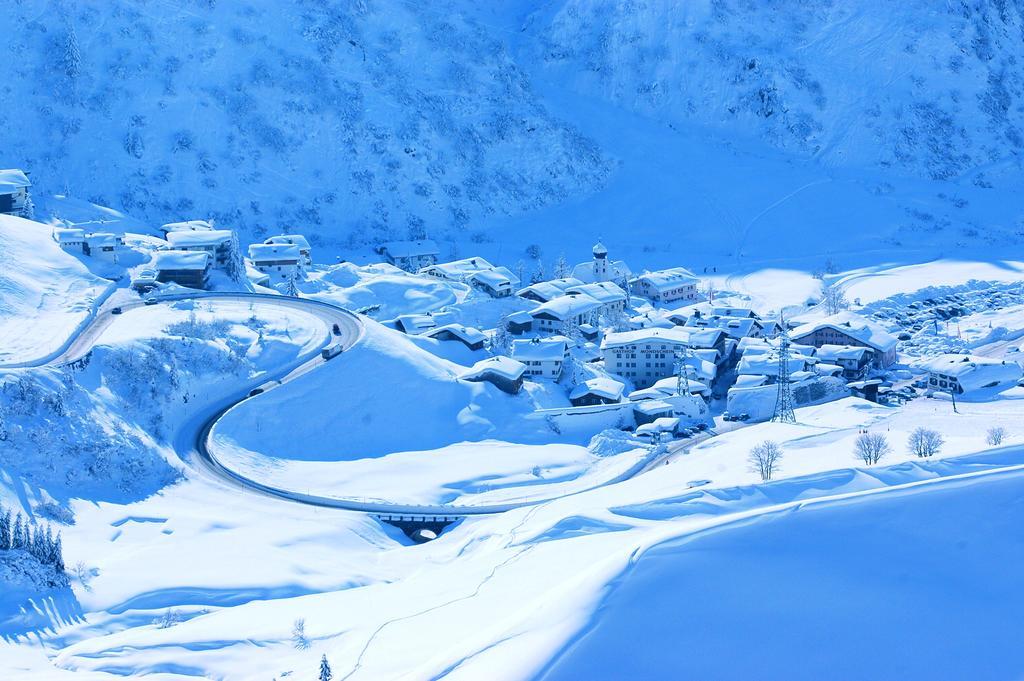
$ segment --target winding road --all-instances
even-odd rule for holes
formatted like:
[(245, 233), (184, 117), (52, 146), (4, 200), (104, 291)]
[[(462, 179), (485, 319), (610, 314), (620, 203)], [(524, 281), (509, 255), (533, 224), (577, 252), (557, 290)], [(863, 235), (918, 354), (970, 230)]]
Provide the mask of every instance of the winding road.
[[(220, 419), (232, 409), (249, 399), (258, 399), (260, 394), (295, 380), (329, 361), (344, 361), (344, 354), (361, 340), (365, 326), (358, 315), (339, 306), (313, 299), (238, 292), (224, 293), (186, 293), (155, 298), (160, 305), (184, 301), (231, 302), (296, 309), (319, 318), (325, 325), (324, 343), (313, 353), (307, 353), (288, 364), (250, 380), (229, 396), (203, 406), (183, 423), (173, 438), (173, 446), (181, 459), (231, 487), (307, 505), (391, 516), (436, 517), (454, 518), (496, 514), (586, 492), (593, 488), (506, 503), (474, 506), (393, 504), (313, 495), (276, 487), (249, 478), (227, 466), (217, 458), (212, 433)], [(147, 306), (144, 301), (108, 302), (104, 303), (57, 355), (17, 364), (17, 368), (66, 365), (85, 358), (105, 331), (127, 311)], [(626, 471), (595, 486), (602, 486), (623, 481), (649, 469), (666, 454), (653, 452)], [(341, 346), (342, 353), (326, 360), (319, 350), (335, 343)], [(338, 325), (338, 335), (331, 333), (334, 325)], [(0, 365), (0, 368), (14, 368), (16, 365)]]

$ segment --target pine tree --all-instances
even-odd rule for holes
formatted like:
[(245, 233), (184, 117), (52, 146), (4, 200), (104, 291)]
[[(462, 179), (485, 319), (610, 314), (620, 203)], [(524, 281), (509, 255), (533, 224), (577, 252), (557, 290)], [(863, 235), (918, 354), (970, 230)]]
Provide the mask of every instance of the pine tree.
[(76, 33), (73, 26), (68, 24), (66, 34), (63, 41), (63, 50), (60, 59), (61, 66), (66, 76), (71, 80), (77, 79), (81, 72), (81, 54)]
[(25, 546), (25, 529), (23, 525), (22, 516), (20, 511), (16, 516), (12, 531), (11, 540), (11, 549), (23, 549)]
[(538, 261), (537, 267), (531, 277), (531, 283), (535, 284), (546, 280), (547, 279), (543, 262)]
[(54, 550), (53, 566), (57, 571), (62, 573), (65, 572), (66, 567), (64, 562), (61, 533), (58, 532), (54, 545)]
[(285, 295), (293, 297), (299, 297), (299, 292), (296, 283), (296, 275), (293, 271), (289, 276), (286, 284), (285, 291)]
[(0, 507), (0, 550), (9, 550), (11, 547), (12, 538), (11, 515), (10, 510), (5, 510)]
[(47, 564), (53, 566), (57, 564), (55, 549), (55, 544), (52, 533), (51, 527), (47, 525), (45, 530), (44, 543), (45, 551), (44, 549), (43, 561)]
[(491, 342), (491, 352), (495, 355), (509, 355), (511, 350), (512, 340), (511, 335), (508, 329), (508, 322), (507, 317), (503, 316), (499, 321), (495, 329)]
[(238, 238), (236, 233), (232, 230), (232, 236), (228, 246), (229, 250), (227, 261), (225, 265), (225, 273), (235, 282), (240, 283), (244, 281), (246, 273), (245, 261), (242, 255)]
[(323, 655), (321, 660), (318, 681), (331, 681), (333, 674), (325, 654)]

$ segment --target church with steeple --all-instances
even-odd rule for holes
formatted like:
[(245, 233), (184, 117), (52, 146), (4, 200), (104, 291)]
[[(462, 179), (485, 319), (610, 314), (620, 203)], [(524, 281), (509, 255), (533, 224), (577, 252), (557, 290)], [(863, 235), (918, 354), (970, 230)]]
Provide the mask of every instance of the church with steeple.
[(610, 260), (608, 248), (599, 240), (593, 247), (592, 252), (593, 257), (591, 261), (578, 264), (573, 268), (571, 276), (585, 283), (593, 283), (607, 281), (618, 283), (631, 277), (632, 272), (623, 260)]

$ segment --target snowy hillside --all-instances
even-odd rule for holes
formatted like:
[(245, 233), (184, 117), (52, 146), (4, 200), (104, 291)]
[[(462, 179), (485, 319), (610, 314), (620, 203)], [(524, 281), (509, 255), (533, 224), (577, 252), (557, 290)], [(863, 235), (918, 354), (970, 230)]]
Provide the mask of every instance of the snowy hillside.
[(612, 163), (568, 122), (554, 118), (532, 92), (529, 78), (509, 57), (500, 39), (459, 16), (405, 3), (188, 3), (137, 3), (124, 0), (84, 4), (32, 0), (16, 3), (0, 16), (0, 52), (23, 56), (6, 71), (0, 115), (0, 164), (30, 168), (38, 191), (70, 194), (156, 222), (206, 215), (254, 234), (290, 226), (336, 238), (351, 236), (358, 242), (476, 227), (487, 215), (523, 212), (601, 186)]
[(0, 364), (44, 360), (46, 356), (55, 352), (76, 327), (87, 319), (95, 308), (111, 291), (112, 283), (95, 275), (77, 258), (62, 251), (51, 237), (49, 228), (38, 223), (0, 214), (0, 252), (4, 260), (0, 273)]
[(596, 3), (568, 0), (532, 15), (527, 22), (543, 63), (580, 93), (601, 97), (675, 125), (696, 122), (729, 134), (767, 140), (777, 146), (814, 156), (827, 165), (876, 165), (936, 179), (967, 178), (979, 185), (1004, 179), (1003, 168), (1019, 169), (1019, 155), (1024, 144), (1021, 112), (1024, 81), (1015, 65), (1023, 56), (1024, 13), (1018, 4), (1005, 2), (830, 2), (706, 0), (682, 3)]

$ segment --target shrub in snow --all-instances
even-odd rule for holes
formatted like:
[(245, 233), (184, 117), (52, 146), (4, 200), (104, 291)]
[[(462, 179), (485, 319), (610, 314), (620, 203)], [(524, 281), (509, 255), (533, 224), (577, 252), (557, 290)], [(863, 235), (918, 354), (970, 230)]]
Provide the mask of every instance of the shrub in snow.
[(932, 456), (939, 452), (944, 441), (938, 432), (923, 427), (919, 427), (912, 432), (908, 439), (908, 446), (911, 452), (917, 456), (923, 458)]
[(876, 464), (886, 455), (892, 451), (892, 449), (886, 437), (882, 434), (870, 433), (863, 433), (855, 440), (855, 453), (856, 457), (868, 465)]
[(331, 681), (333, 674), (325, 654), (323, 655), (321, 660), (318, 681)]
[(986, 440), (987, 444), (994, 446), (1000, 445), (1006, 436), (1006, 432), (1004, 428), (1000, 427), (992, 427), (987, 431)]
[(775, 473), (779, 470), (779, 466), (782, 458), (782, 450), (779, 444), (772, 441), (765, 441), (756, 445), (751, 451), (748, 457), (748, 462), (752, 471), (758, 473), (763, 481), (770, 481)]
[(75, 518), (73, 513), (70, 509), (53, 502), (44, 502), (36, 506), (34, 510), (37, 515), (62, 524), (71, 526), (75, 524)]

